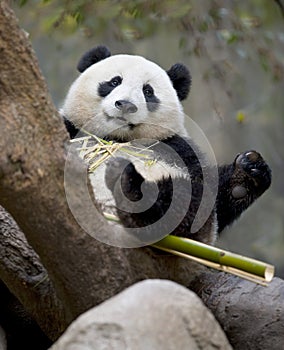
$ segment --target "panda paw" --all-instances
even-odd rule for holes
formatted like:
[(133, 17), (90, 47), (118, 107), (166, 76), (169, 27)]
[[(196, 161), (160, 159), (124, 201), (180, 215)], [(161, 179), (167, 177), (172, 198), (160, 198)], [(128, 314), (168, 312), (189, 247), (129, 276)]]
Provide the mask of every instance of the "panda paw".
[(121, 177), (122, 173), (125, 176), (124, 172), (127, 167), (131, 165), (126, 159), (122, 158), (113, 158), (107, 162), (107, 166), (105, 176), (105, 180), (108, 188), (109, 188), (112, 192), (117, 182)]
[(240, 154), (238, 154), (234, 162), (234, 178), (237, 183), (232, 192), (233, 197), (238, 198), (244, 197), (248, 190), (257, 194), (263, 193), (271, 184), (271, 170), (262, 157), (259, 153), (253, 150), (251, 150)]
[(242, 213), (246, 209), (267, 190), (271, 183), (271, 170), (259, 153), (253, 150), (251, 150), (240, 154), (238, 154), (232, 164), (220, 168), (219, 187), (217, 201), (218, 232), (220, 233), (227, 226), (233, 223)]
[(107, 187), (115, 194), (115, 192), (119, 192), (116, 189), (121, 187), (122, 191), (127, 198), (135, 201), (140, 199), (142, 195), (141, 192), (141, 184), (143, 183), (144, 179), (136, 170), (134, 166), (130, 161), (126, 159), (121, 157), (111, 159), (107, 164), (107, 167), (105, 175), (105, 179)]

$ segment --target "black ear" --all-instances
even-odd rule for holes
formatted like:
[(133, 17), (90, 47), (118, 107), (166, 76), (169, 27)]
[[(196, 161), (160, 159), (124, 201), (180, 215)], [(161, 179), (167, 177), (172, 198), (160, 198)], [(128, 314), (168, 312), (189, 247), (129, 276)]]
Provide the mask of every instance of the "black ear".
[(81, 73), (91, 66), (92, 65), (110, 56), (111, 56), (111, 54), (108, 48), (104, 46), (98, 46), (91, 49), (84, 54), (81, 58), (77, 66), (77, 70)]
[(167, 71), (167, 73), (171, 80), (174, 88), (175, 88), (178, 97), (180, 101), (184, 100), (187, 97), (190, 90), (191, 82), (191, 76), (189, 71), (185, 65), (178, 63), (174, 65)]
[(71, 139), (74, 139), (80, 130), (77, 128), (76, 128), (74, 124), (65, 117), (63, 116), (64, 123), (67, 130)]

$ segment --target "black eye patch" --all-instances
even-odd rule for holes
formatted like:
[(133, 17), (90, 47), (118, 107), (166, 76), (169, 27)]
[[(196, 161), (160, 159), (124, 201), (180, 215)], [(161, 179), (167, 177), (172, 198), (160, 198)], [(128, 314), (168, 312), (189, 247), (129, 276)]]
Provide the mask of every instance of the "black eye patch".
[(145, 84), (143, 87), (143, 93), (146, 101), (147, 107), (147, 109), (151, 112), (157, 111), (160, 101), (155, 95), (153, 87), (149, 84)]
[(111, 79), (111, 80), (100, 83), (98, 88), (98, 92), (99, 96), (104, 97), (105, 97), (114, 89), (122, 83), (122, 79), (120, 76), (116, 76)]

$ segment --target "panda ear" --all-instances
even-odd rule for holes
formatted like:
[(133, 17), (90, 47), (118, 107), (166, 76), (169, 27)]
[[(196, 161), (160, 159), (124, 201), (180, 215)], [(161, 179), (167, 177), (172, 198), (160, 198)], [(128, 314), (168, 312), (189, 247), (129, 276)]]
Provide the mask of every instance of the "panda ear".
[(174, 88), (175, 88), (178, 97), (180, 101), (184, 100), (187, 97), (190, 90), (191, 82), (191, 76), (189, 71), (187, 67), (182, 64), (178, 63), (174, 65), (167, 71), (167, 73), (171, 80)]
[(92, 65), (110, 56), (111, 56), (111, 54), (108, 48), (104, 46), (98, 46), (91, 49), (84, 54), (81, 58), (77, 66), (77, 70), (81, 73), (83, 72)]

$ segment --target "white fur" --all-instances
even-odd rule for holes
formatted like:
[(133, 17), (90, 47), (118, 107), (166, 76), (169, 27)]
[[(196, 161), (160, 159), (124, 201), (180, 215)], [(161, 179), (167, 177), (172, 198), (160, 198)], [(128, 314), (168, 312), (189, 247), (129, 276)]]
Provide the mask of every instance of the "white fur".
[[(187, 135), (184, 126), (184, 116), (183, 109), (170, 79), (166, 72), (156, 64), (140, 56), (124, 55), (116, 55), (105, 59), (91, 66), (82, 73), (72, 85), (68, 93), (61, 111), (62, 115), (72, 122), (78, 128), (85, 128), (100, 137), (117, 137), (127, 141), (138, 139), (146, 139), (161, 140), (169, 137), (176, 133), (183, 137)], [(148, 181), (156, 181), (170, 176), (175, 177), (189, 177), (188, 173), (183, 169), (171, 166), (161, 161), (149, 166), (133, 157), (129, 157), (137, 171)], [(103, 204), (104, 209), (112, 208), (115, 204), (111, 193), (103, 181), (106, 164), (102, 164), (90, 178), (97, 201)], [(153, 112), (148, 111), (142, 87), (149, 83), (154, 90), (155, 95), (160, 101), (157, 110)], [(110, 80), (119, 75), (122, 79), (121, 85), (115, 87), (111, 93), (105, 97), (100, 97), (98, 93), (99, 84)], [(123, 116), (121, 111), (115, 107), (116, 100), (127, 100), (135, 104), (138, 108), (137, 112), (123, 115), (127, 122), (117, 119)], [(135, 124), (134, 130), (129, 129), (128, 123)], [(106, 116), (113, 116), (112, 120)]]
[[(166, 72), (156, 64), (140, 56), (124, 55), (116, 55), (105, 59), (91, 66), (79, 76), (70, 88), (61, 112), (66, 118), (73, 122), (76, 127), (81, 128), (88, 121), (88, 129), (100, 137), (118, 137), (122, 138), (126, 141), (141, 138), (164, 139), (176, 133), (182, 136), (186, 135), (184, 124), (183, 110), (174, 88)], [(153, 88), (155, 94), (160, 101), (158, 109), (154, 112), (148, 111), (142, 88), (146, 84), (150, 84)], [(111, 80), (114, 76), (121, 76), (123, 80), (121, 85), (117, 86), (110, 94), (103, 98), (98, 95), (98, 88), (100, 83)], [(123, 115), (127, 122), (118, 119), (123, 113), (115, 107), (116, 100), (127, 100), (135, 104), (138, 108), (137, 112)], [(128, 123), (135, 124), (133, 131), (129, 128)], [(107, 115), (114, 118), (107, 118)]]
[(163, 178), (166, 179), (171, 178), (169, 177), (176, 178), (186, 178), (190, 180), (190, 176), (187, 169), (183, 169), (176, 166), (169, 165), (168, 163), (161, 161), (149, 166), (147, 163), (139, 161), (140, 160), (135, 159), (131, 159), (131, 160), (134, 165), (137, 172), (141, 174), (146, 181), (153, 182), (157, 182)]

